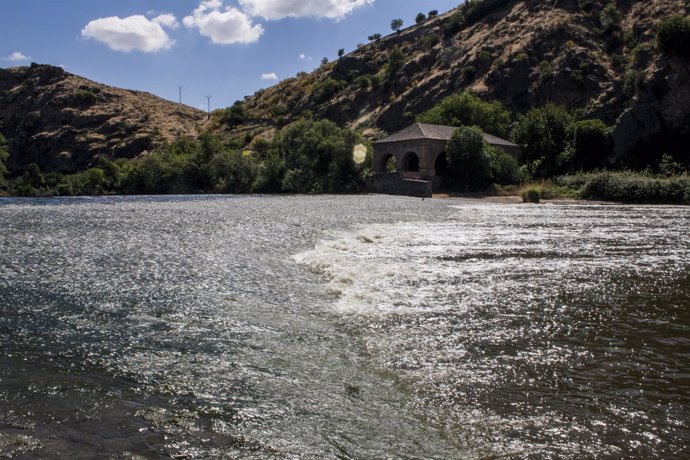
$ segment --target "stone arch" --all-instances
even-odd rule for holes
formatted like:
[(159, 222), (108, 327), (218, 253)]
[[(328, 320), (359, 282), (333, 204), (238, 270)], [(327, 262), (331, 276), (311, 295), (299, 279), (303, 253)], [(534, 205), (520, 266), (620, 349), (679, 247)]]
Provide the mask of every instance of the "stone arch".
[(438, 155), (437, 153), (434, 163), (435, 176), (441, 176), (445, 175), (448, 169), (447, 157), (446, 152), (440, 152)]
[(375, 172), (392, 172), (397, 171), (397, 160), (396, 156), (392, 153), (387, 153), (377, 158), (377, 162), (375, 166)]
[(403, 171), (417, 172), (420, 171), (420, 158), (415, 152), (409, 151), (402, 156), (400, 164), (400, 170)]

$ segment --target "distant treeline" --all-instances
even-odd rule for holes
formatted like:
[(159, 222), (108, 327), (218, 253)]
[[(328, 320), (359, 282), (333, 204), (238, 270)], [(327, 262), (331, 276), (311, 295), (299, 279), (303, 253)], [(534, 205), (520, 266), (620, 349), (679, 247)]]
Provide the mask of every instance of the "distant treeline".
[(182, 137), (155, 152), (137, 159), (119, 159), (114, 161), (99, 157), (96, 166), (75, 174), (43, 173), (36, 164), (29, 165), (23, 173), (5, 182), (0, 168), (0, 182), (8, 194), (18, 196), (60, 196), (118, 194), (250, 193), (334, 193), (361, 191), (364, 171), (353, 160), (353, 147), (362, 140), (354, 131), (340, 128), (330, 121), (310, 121), (304, 120), (285, 128), (270, 142), (258, 138), (246, 149), (227, 144), (211, 133), (204, 133), (198, 140)]

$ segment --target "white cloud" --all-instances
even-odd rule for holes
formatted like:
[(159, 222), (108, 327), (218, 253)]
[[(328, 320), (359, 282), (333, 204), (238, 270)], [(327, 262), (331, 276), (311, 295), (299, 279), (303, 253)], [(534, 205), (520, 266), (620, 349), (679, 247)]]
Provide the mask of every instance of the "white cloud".
[(175, 24), (176, 22), (173, 15), (162, 15), (152, 20), (140, 15), (136, 15), (125, 18), (114, 17), (100, 18), (90, 22), (81, 30), (81, 35), (86, 38), (92, 38), (106, 45), (116, 51), (129, 52), (134, 50), (146, 52), (155, 52), (169, 48), (175, 43), (163, 29), (162, 25), (170, 26), (170, 16)]
[(30, 60), (31, 58), (27, 56), (20, 52), (14, 52), (11, 54), (6, 58), (5, 59), (13, 62), (26, 61)]
[(271, 73), (264, 73), (261, 75), (261, 79), (264, 80), (278, 80), (278, 75), (274, 72)]
[(182, 23), (189, 28), (198, 28), (201, 35), (208, 37), (213, 43), (220, 44), (251, 43), (257, 42), (264, 31), (262, 25), (253, 25), (249, 16), (233, 7), (227, 7), (222, 11), (223, 4), (222, 0), (203, 0), (191, 15), (184, 18)]
[(277, 20), (289, 17), (319, 17), (337, 20), (341, 20), (356, 9), (368, 5), (373, 4), (375, 0), (239, 0), (239, 2), (247, 12), (253, 16), (259, 16), (269, 20)]
[(170, 13), (167, 13), (156, 16), (152, 21), (161, 25), (169, 28), (174, 29), (178, 28), (180, 24), (179, 23), (174, 15)]

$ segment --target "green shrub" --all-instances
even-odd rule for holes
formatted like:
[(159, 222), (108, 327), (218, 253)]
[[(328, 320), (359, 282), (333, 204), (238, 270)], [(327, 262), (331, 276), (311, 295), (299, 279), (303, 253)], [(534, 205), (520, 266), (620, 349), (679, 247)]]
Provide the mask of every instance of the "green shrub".
[(620, 54), (613, 54), (611, 57), (611, 61), (613, 66), (618, 69), (621, 69), (625, 67), (626, 63), (626, 59), (624, 55)]
[(84, 106), (93, 105), (97, 100), (96, 94), (91, 90), (80, 90), (74, 94), (74, 99), (76, 104)]
[(457, 11), (443, 23), (443, 33), (446, 38), (450, 38), (456, 34), (461, 30), (465, 23), (465, 16)]
[(246, 114), (243, 103), (240, 101), (236, 101), (232, 106), (225, 109), (223, 113), (222, 119), (228, 126), (232, 127), (243, 124), (246, 119)]
[(464, 80), (466, 81), (470, 81), (473, 79), (477, 72), (475, 67), (470, 65), (463, 67), (461, 72)]
[(681, 15), (674, 15), (666, 19), (662, 20), (659, 24), (656, 38), (659, 48), (663, 53), (671, 55), (675, 54), (686, 58), (690, 58), (690, 18), (686, 18)]
[(542, 188), (535, 186), (531, 186), (521, 191), (521, 195), (523, 202), (536, 203), (540, 203)]
[(423, 37), (422, 42), (422, 46), (427, 50), (432, 48), (441, 41), (441, 37), (438, 33), (434, 32)]
[(362, 89), (364, 89), (370, 87), (372, 83), (372, 76), (370, 75), (363, 75), (356, 77), (353, 81), (353, 83), (358, 87)]
[(623, 92), (627, 97), (633, 97), (638, 94), (644, 83), (644, 72), (631, 69), (626, 72), (624, 77), (624, 81)]
[(548, 61), (544, 60), (540, 62), (539, 62), (538, 66), (539, 72), (542, 77), (547, 77), (553, 75), (554, 71), (554, 68), (552, 63)]
[(484, 66), (488, 65), (491, 61), (491, 54), (485, 50), (481, 50), (477, 55), (477, 56), (476, 60), (479, 65)]
[(321, 103), (334, 96), (347, 86), (346, 82), (329, 77), (317, 84), (313, 90), (312, 96), (317, 103)]
[(668, 177), (654, 176), (647, 174), (625, 171), (621, 172), (607, 172), (587, 173), (570, 176), (558, 177), (557, 182), (562, 185), (580, 189), (582, 198), (595, 199), (632, 203), (681, 204), (690, 204), (690, 176), (684, 175), (679, 175)]
[(426, 15), (424, 13), (420, 12), (421, 13), (418, 13), (415, 19), (416, 24), (419, 24), (423, 22), (427, 19)]

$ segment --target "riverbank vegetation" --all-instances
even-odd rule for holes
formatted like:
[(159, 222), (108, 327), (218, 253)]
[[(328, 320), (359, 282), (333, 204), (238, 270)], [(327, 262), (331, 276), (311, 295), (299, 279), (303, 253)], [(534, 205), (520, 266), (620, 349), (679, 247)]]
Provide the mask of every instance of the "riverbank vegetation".
[[(36, 164), (31, 164), (20, 174), (0, 186), (7, 194), (17, 196), (61, 196), (117, 194), (251, 193), (333, 193), (356, 192), (363, 188), (363, 169), (354, 162), (352, 152), (361, 139), (354, 131), (339, 128), (333, 122), (303, 120), (283, 129), (272, 142), (257, 138), (244, 148), (224, 141), (210, 133), (203, 134), (198, 140), (182, 137), (150, 154), (134, 159), (118, 159), (114, 161), (101, 157), (94, 167), (73, 174), (43, 173)], [(0, 160), (4, 150), (0, 142)], [(0, 181), (4, 178), (0, 168)]]
[[(556, 198), (577, 198), (636, 203), (690, 204), (690, 180), (687, 155), (674, 157), (668, 154), (646, 153), (642, 163), (639, 158), (616, 158), (610, 128), (602, 121), (550, 103), (516, 116), (498, 102), (485, 102), (469, 91), (450, 96), (416, 118), (420, 121), (458, 126), (447, 147), (447, 166), (443, 182), (447, 191), (457, 193), (515, 194), (530, 202)], [(0, 193), (16, 196), (61, 196), (117, 194), (262, 193), (351, 193), (363, 191), (367, 173), (371, 166), (371, 147), (364, 163), (355, 163), (353, 153), (355, 145), (367, 143), (360, 133), (325, 120), (314, 120), (308, 117), (286, 126), (271, 139), (249, 136), (239, 139), (223, 139), (207, 131), (197, 139), (182, 137), (136, 159), (109, 159), (102, 156), (90, 169), (69, 174), (42, 171), (34, 163), (12, 176), (7, 171), (8, 148), (4, 138), (0, 136)], [(497, 133), (510, 138), (520, 146), (520, 154), (515, 156), (485, 142), (482, 132)], [(236, 104), (229, 109), (232, 124), (243, 124), (242, 107)]]

